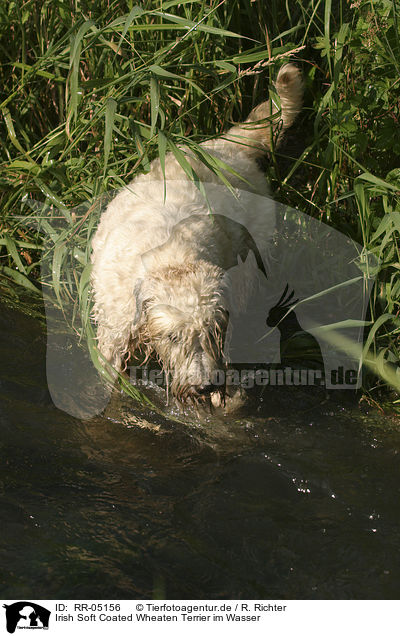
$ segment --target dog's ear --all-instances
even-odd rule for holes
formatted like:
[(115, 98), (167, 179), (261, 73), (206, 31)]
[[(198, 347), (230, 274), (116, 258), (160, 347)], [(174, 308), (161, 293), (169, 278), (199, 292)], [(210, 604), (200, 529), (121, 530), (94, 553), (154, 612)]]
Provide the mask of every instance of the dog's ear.
[(143, 307), (143, 279), (138, 279), (135, 284), (133, 292), (136, 302), (136, 311), (134, 319), (135, 324), (139, 323), (142, 315)]

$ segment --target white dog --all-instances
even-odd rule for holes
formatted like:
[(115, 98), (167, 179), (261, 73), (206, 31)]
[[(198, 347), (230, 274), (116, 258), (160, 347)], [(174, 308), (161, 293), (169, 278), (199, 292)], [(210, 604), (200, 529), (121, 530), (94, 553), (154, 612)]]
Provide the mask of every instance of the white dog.
[[(237, 262), (237, 254), (244, 260), (251, 250), (259, 268), (265, 272), (260, 252), (241, 223), (232, 220), (232, 195), (211, 169), (191, 152), (186, 151), (186, 159), (195, 173), (195, 180), (190, 180), (173, 154), (166, 154), (164, 168), (158, 158), (153, 162), (149, 173), (140, 175), (116, 196), (103, 214), (93, 241), (93, 256), (92, 286), (94, 293), (94, 314), (97, 324), (98, 348), (102, 356), (119, 372), (131, 355), (157, 358), (169, 378), (173, 394), (181, 401), (202, 399), (217, 390), (213, 382), (215, 370), (223, 368), (223, 344), (229, 318), (223, 298), (226, 294), (226, 271)], [(278, 144), (284, 130), (292, 125), (302, 106), (303, 84), (300, 72), (294, 64), (287, 64), (279, 72), (275, 86), (281, 102), (280, 116), (271, 117), (278, 109), (268, 101), (261, 104), (253, 110), (245, 123), (232, 128), (224, 136), (200, 144), (205, 151), (226, 165), (225, 175), (235, 190), (237, 199), (246, 208), (246, 192), (269, 195), (265, 177), (256, 160), (271, 147), (271, 136), (275, 135)], [(251, 207), (245, 211), (254, 237), (267, 243), (271, 236), (271, 228), (265, 227), (268, 217)], [(232, 168), (240, 177), (233, 174), (228, 167)]]

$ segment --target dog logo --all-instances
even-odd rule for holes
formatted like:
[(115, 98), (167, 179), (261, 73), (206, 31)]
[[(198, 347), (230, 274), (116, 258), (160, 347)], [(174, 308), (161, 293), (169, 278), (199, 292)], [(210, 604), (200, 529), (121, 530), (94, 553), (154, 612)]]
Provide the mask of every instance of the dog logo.
[(45, 608), (35, 603), (28, 601), (21, 601), (8, 605), (3, 605), (6, 611), (6, 625), (8, 633), (13, 634), (17, 628), (20, 629), (48, 629), (49, 621), (51, 612)]

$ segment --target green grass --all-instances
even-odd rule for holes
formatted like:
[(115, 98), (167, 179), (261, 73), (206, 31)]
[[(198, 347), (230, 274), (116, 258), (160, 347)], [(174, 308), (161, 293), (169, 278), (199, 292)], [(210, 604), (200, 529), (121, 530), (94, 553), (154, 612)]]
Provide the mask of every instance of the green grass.
[[(231, 121), (238, 121), (265, 97), (280, 65), (291, 58), (303, 67), (307, 87), (305, 109), (299, 126), (305, 143), (298, 158), (274, 156), (267, 172), (277, 198), (353, 237), (379, 259), (379, 271), (369, 307), (370, 331), (366, 334), (365, 357), (366, 366), (365, 389), (371, 399), (386, 399), (381, 387), (400, 388), (394, 369), (400, 357), (400, 270), (399, 245), (400, 223), (400, 2), (385, 0), (368, 1), (316, 0), (284, 3), (278, 0), (166, 1), (123, 2), (48, 0), (14, 0), (0, 5), (0, 112), (0, 198), (0, 291), (11, 296), (21, 286), (33, 294), (40, 294), (40, 262), (48, 263), (42, 289), (61, 307), (68, 308), (68, 319), (79, 333), (90, 332), (89, 245), (106, 195), (127, 183), (136, 173), (147, 169), (151, 160), (169, 150), (179, 154), (178, 146), (189, 136), (193, 147), (206, 138), (223, 132)], [(399, 394), (393, 393), (388, 396), (395, 404)]]

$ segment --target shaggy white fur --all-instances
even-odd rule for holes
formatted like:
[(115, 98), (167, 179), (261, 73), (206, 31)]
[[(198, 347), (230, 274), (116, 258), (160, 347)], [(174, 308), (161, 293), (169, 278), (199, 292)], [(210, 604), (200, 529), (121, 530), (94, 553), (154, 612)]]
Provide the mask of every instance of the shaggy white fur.
[(267, 181), (256, 161), (270, 146), (272, 134), (276, 133), (278, 142), (283, 131), (291, 125), (301, 108), (303, 92), (302, 76), (296, 66), (288, 64), (279, 71), (276, 86), (281, 102), (281, 115), (274, 123), (258, 121), (271, 116), (277, 109), (266, 101), (254, 109), (244, 124), (233, 127), (223, 137), (202, 143), (204, 150), (233, 168), (246, 182), (226, 171), (226, 175), (236, 192), (236, 198), (224, 187), (213, 172), (189, 151), (185, 154), (202, 183), (208, 200), (186, 175), (173, 154), (167, 154), (165, 160), (165, 178), (159, 159), (153, 161), (150, 172), (138, 176), (131, 184), (118, 193), (103, 214), (92, 244), (92, 285), (94, 293), (94, 314), (97, 325), (98, 347), (102, 355), (116, 370), (120, 370), (128, 353), (144, 352), (146, 356), (155, 355), (170, 376), (172, 392), (181, 400), (209, 393), (213, 390), (212, 374), (223, 362), (223, 341), (229, 316), (222, 300), (225, 292), (226, 280), (225, 274), (236, 254), (258, 253), (250, 244), (252, 240), (238, 223), (223, 221), (232, 218), (232, 208), (239, 205), (242, 215), (245, 208), (247, 228), (251, 227), (253, 236), (257, 236), (257, 245), (270, 239), (272, 229), (265, 226), (269, 218), (246, 197), (250, 193), (269, 195)]

